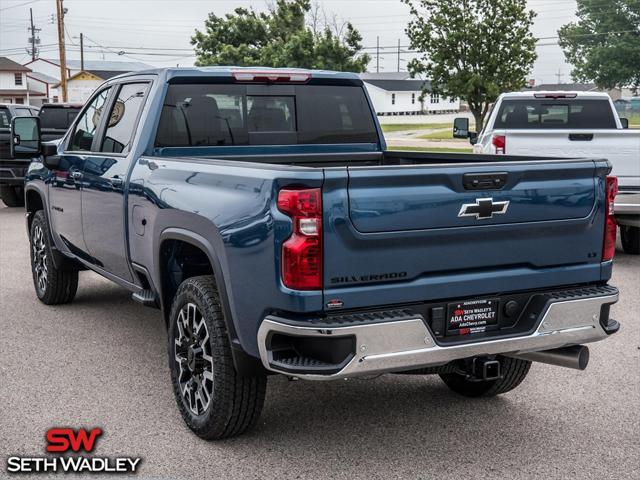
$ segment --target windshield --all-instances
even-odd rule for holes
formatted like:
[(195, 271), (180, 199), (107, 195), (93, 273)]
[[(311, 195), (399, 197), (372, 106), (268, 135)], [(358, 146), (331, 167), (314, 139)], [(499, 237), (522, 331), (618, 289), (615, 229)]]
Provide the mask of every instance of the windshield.
[(564, 98), (560, 99), (520, 99), (504, 100), (501, 104), (495, 123), (494, 128), (503, 129), (606, 129), (617, 128), (610, 102), (605, 99), (589, 99), (581, 98), (569, 99)]
[(362, 87), (357, 86), (301, 85), (283, 88), (264, 86), (258, 89), (245, 85), (213, 84), (171, 84), (166, 95), (156, 138), (156, 146), (164, 147), (183, 146), (274, 145), (349, 143), (376, 143), (378, 139), (372, 115)]

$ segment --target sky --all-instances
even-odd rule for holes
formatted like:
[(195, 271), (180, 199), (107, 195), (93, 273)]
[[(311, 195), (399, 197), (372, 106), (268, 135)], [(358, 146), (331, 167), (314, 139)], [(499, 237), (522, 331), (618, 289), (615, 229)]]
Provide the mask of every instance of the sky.
[[(267, 9), (267, 0), (64, 0), (67, 50), (67, 58), (80, 59), (79, 34), (84, 33), (85, 59), (105, 60), (139, 61), (155, 66), (191, 66), (195, 59), (189, 40), (195, 29), (202, 29), (208, 12), (224, 15), (239, 6), (251, 7), (258, 11)], [(316, 0), (319, 7), (329, 17), (335, 17), (339, 23), (350, 21), (361, 33), (365, 50), (373, 56), (368, 71), (376, 70), (375, 47), (379, 36), (380, 52), (380, 72), (397, 72), (397, 46), (400, 39), (401, 50), (408, 49), (408, 40), (403, 30), (411, 17), (407, 6), (399, 0)], [(55, 0), (0, 0), (0, 56), (7, 56), (23, 64), (30, 59), (26, 51), (29, 34), (29, 8), (33, 9), (34, 24), (40, 29), (41, 58), (57, 58), (57, 29), (54, 22)], [(538, 58), (530, 76), (537, 83), (569, 83), (571, 67), (564, 60), (564, 56), (557, 44), (557, 30), (564, 24), (575, 20), (575, 0), (529, 0), (527, 5), (537, 13), (533, 33), (539, 39), (537, 48)], [(406, 71), (406, 64), (415, 54), (402, 51), (400, 66), (402, 71)]]

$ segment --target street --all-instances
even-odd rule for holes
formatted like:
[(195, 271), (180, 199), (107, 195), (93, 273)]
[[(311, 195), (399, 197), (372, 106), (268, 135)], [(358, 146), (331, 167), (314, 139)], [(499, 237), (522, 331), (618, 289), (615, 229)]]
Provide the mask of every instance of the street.
[(562, 478), (629, 479), (640, 477), (640, 257), (625, 255), (618, 247), (612, 283), (620, 288), (620, 302), (613, 307), (611, 316), (623, 324), (620, 332), (608, 340), (591, 346), (591, 362), (584, 372), (535, 363), (523, 384), (512, 392), (494, 399), (471, 400), (452, 394), (436, 376), (385, 375), (377, 378), (330, 382), (291, 382), (282, 377), (270, 377), (265, 408), (257, 428), (240, 437), (220, 442), (206, 442), (193, 435), (181, 418), (170, 386), (165, 331), (160, 312), (134, 303), (125, 290), (91, 272), (81, 272), (77, 298), (71, 304), (49, 308), (38, 301), (33, 290), (23, 209), (0, 207), (0, 428), (1, 476), (6, 476), (6, 458), (10, 455), (43, 456), (46, 430), (54, 426), (101, 427), (104, 431), (94, 455), (142, 457), (139, 478), (209, 478), (213, 479), (268, 478), (383, 478), (502, 478), (507, 479)]

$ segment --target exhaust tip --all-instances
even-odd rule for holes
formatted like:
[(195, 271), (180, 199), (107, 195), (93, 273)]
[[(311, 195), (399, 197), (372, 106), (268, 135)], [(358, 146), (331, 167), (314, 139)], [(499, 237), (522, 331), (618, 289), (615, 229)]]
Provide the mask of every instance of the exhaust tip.
[(590, 354), (588, 347), (584, 346), (577, 346), (576, 348), (579, 350), (578, 355), (578, 369), (581, 370), (585, 370), (587, 367), (589, 362)]
[(583, 345), (576, 345), (574, 346), (565, 347), (549, 350), (523, 353), (512, 355), (512, 357), (530, 361), (537, 362), (564, 367), (583, 371), (587, 368), (589, 360), (589, 348)]

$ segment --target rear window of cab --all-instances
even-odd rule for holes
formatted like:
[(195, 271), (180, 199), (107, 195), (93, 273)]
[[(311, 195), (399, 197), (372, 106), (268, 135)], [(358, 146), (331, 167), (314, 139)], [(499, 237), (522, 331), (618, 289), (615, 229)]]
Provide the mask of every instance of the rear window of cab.
[(254, 145), (275, 145), (350, 143), (376, 143), (378, 139), (373, 117), (362, 86), (306, 85), (294, 86), (287, 95), (275, 89), (271, 95), (268, 88), (256, 93), (243, 85), (215, 84), (171, 84), (164, 102), (155, 142), (156, 147)]
[(494, 128), (503, 129), (613, 129), (617, 128), (611, 105), (607, 99), (569, 99), (563, 98), (561, 99), (509, 99), (502, 102), (495, 121)]

